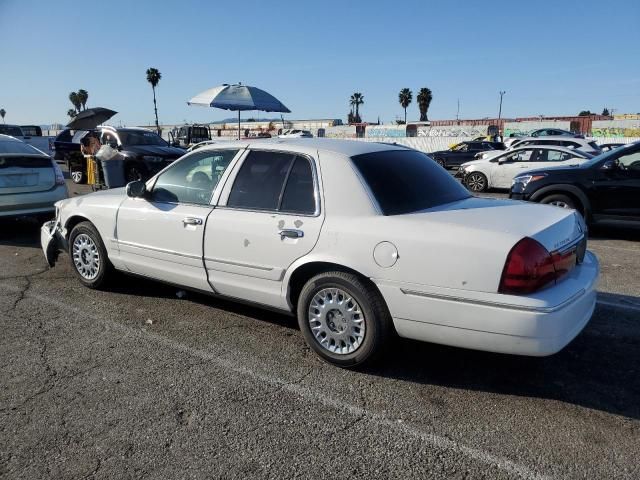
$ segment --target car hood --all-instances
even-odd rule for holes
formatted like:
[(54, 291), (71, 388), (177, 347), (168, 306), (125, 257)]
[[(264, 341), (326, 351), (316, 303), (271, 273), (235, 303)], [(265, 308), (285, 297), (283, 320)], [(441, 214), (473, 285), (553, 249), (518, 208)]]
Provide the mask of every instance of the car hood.
[(123, 153), (125, 154), (129, 152), (136, 155), (141, 155), (158, 156), (166, 158), (176, 158), (185, 154), (186, 150), (174, 147), (166, 146), (151, 146), (153, 145), (138, 146), (132, 145), (134, 146), (127, 146), (123, 147)]

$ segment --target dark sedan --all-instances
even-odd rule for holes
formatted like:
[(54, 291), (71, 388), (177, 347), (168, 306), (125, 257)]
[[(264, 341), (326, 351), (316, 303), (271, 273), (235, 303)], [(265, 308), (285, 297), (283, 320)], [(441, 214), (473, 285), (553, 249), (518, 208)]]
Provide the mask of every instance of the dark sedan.
[(474, 159), (475, 155), (481, 152), (492, 150), (505, 150), (505, 145), (500, 142), (478, 141), (466, 141), (458, 144), (448, 150), (432, 152), (430, 155), (436, 162), (445, 168), (456, 168), (465, 163)]
[(560, 207), (578, 210), (588, 223), (608, 222), (613, 221), (640, 224), (640, 142), (635, 142), (600, 155), (577, 167), (540, 169), (527, 172), (515, 177), (510, 192), (510, 199), (524, 200), (554, 205)]

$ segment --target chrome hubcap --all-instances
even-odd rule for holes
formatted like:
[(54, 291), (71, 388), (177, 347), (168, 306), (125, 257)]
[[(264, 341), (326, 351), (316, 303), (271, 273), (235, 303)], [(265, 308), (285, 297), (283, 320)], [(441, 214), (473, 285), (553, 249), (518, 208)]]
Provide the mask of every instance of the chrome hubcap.
[(470, 190), (475, 191), (482, 191), (485, 187), (485, 181), (483, 177), (483, 176), (477, 174), (473, 174), (468, 177), (467, 184)]
[(562, 208), (566, 209), (570, 209), (573, 208), (569, 206), (566, 202), (560, 201), (553, 201), (549, 204), (552, 205)]
[(77, 183), (81, 181), (82, 177), (82, 172), (80, 171), (72, 171), (71, 174), (72, 180)]
[(88, 280), (92, 280), (98, 275), (100, 264), (100, 257), (98, 249), (94, 241), (87, 234), (80, 234), (74, 239), (72, 250), (72, 256), (75, 267), (82, 277)]
[(337, 288), (325, 288), (315, 294), (309, 305), (308, 318), (312, 334), (316, 340), (324, 349), (337, 354), (348, 354), (357, 350), (361, 345), (364, 339), (366, 326), (364, 316), (358, 303), (346, 292)]

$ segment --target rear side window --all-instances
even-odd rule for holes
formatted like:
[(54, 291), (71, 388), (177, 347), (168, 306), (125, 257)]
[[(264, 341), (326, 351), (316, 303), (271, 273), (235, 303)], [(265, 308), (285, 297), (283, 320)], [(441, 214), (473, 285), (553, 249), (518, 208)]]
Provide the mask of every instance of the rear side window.
[(277, 211), (288, 213), (313, 214), (316, 208), (314, 181), (310, 163), (306, 158), (291, 153), (258, 151), (251, 151), (241, 166), (230, 193), (227, 206), (237, 208)]
[(424, 210), (470, 197), (470, 193), (446, 171), (425, 154), (411, 150), (398, 150), (394, 151), (385, 151), (363, 154), (352, 157), (352, 161), (375, 197), (384, 215), (399, 215)]

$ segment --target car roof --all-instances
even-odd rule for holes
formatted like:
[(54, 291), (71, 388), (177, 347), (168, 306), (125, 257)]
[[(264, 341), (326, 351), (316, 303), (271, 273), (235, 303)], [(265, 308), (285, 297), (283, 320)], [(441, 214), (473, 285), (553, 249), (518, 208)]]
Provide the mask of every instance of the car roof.
[(410, 148), (403, 145), (392, 143), (386, 143), (352, 140), (317, 138), (281, 138), (246, 140), (222, 141), (218, 143), (204, 146), (195, 151), (202, 151), (211, 149), (228, 148), (247, 148), (245, 147), (257, 148), (261, 147), (272, 149), (275, 147), (304, 153), (310, 150), (314, 150), (338, 153), (349, 157), (379, 151), (410, 150)]
[(562, 147), (564, 146), (548, 145), (528, 145), (523, 147), (518, 146), (513, 149), (509, 151), (505, 151), (505, 153), (515, 152), (516, 151), (529, 149), (536, 148), (534, 149), (554, 150), (561, 151), (567, 153), (574, 153), (578, 152), (581, 154), (590, 155), (586, 153), (586, 152), (572, 148)]
[(573, 141), (580, 142), (589, 143), (589, 140), (585, 139), (586, 138), (563, 136), (552, 136), (534, 137), (528, 136), (530, 137), (518, 137), (517, 140), (518, 142), (525, 141)]

